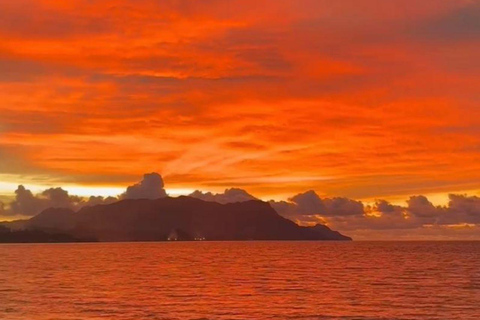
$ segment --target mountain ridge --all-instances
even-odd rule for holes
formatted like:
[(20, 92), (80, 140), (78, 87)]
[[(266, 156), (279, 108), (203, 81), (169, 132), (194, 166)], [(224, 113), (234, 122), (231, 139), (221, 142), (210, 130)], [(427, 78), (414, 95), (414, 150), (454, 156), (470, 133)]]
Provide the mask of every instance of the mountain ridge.
[(311, 227), (299, 226), (292, 221), (280, 216), (269, 203), (258, 200), (221, 204), (186, 196), (166, 197), (152, 200), (148, 199), (127, 199), (112, 203), (84, 207), (76, 212), (72, 210), (63, 208), (49, 208), (28, 220), (22, 221), (24, 229), (38, 230), (50, 232), (64, 233), (79, 239), (95, 239), (99, 241), (155, 241), (178, 240), (209, 240), (224, 241), (247, 240), (350, 240), (352, 239), (322, 225)]

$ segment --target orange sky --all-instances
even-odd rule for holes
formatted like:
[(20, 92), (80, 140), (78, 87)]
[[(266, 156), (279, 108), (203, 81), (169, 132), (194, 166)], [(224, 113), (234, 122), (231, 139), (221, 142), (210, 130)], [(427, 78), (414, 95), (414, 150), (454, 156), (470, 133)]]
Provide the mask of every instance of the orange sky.
[(414, 194), (433, 194), (439, 202), (446, 201), (449, 192), (480, 193), (480, 2), (475, 0), (382, 1), (378, 0), (207, 1), (101, 0), (17, 0), (0, 2), (0, 186), (0, 194), (11, 195), (16, 184), (35, 186), (120, 187), (135, 181), (145, 172), (161, 172), (169, 189), (198, 189), (216, 191), (229, 187), (240, 187), (259, 197), (280, 199), (310, 189), (322, 195), (368, 200), (380, 198), (402, 201)]

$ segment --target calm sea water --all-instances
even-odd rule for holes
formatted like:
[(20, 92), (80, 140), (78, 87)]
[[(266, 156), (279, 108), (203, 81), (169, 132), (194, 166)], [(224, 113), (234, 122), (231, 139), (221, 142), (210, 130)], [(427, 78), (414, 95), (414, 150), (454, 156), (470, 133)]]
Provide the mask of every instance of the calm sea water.
[(0, 320), (77, 319), (353, 319), (409, 319), (480, 320), (480, 242), (386, 242), (382, 243), (356, 242), (345, 243), (331, 242), (185, 242), (181, 243), (125, 243), (0, 245)]

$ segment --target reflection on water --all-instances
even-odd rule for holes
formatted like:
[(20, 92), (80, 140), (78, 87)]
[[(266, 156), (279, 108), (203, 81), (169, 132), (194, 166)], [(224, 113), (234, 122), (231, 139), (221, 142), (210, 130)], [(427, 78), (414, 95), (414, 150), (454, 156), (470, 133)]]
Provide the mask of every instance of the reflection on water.
[(447, 319), (476, 320), (480, 318), (480, 243), (476, 242), (345, 243), (319, 242), (172, 242), (166, 243), (121, 243), (0, 245), (0, 320), (75, 319), (316, 319)]

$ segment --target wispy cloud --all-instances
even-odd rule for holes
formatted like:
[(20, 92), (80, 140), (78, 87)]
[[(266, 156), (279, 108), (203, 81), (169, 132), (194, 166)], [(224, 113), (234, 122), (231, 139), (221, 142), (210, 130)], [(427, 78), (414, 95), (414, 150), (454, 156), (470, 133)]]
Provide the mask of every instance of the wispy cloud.
[(107, 182), (117, 188), (147, 171), (162, 171), (171, 188), (206, 189), (245, 187), (259, 196), (293, 194), (313, 189), (326, 194), (358, 199), (380, 197), (384, 198), (480, 188), (480, 148), (478, 94), (479, 80), (478, 1), (428, 0), (414, 2), (365, 0), (332, 2), (327, 0), (202, 2), (183, 1), (121, 0), (114, 3), (82, 0), (64, 2), (44, 0), (19, 0), (0, 2), (0, 175), (14, 177), (3, 183), (27, 184), (33, 176), (46, 176), (42, 184), (102, 186)]

